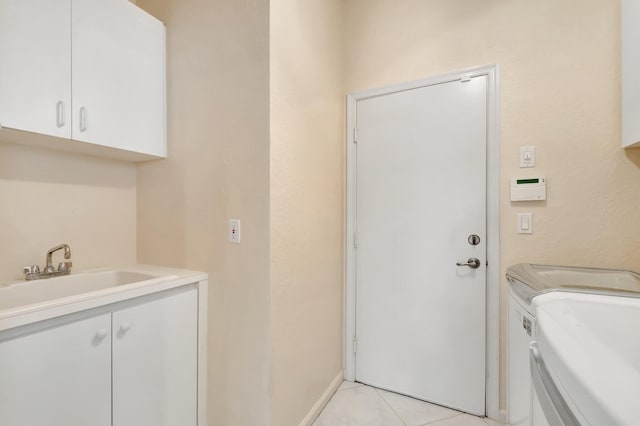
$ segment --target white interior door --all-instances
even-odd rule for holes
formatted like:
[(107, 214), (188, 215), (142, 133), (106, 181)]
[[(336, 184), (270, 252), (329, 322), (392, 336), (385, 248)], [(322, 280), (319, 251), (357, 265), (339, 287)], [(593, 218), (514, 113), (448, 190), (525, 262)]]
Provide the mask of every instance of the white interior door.
[[(368, 384), (479, 415), (485, 415), (486, 206), (487, 76), (477, 76), (468, 81), (453, 81), (359, 100), (356, 105), (357, 139), (356, 206), (357, 249), (356, 284), (356, 380)], [(457, 262), (466, 263), (469, 258), (479, 259), (479, 267), (457, 266)], [(480, 236), (480, 243), (474, 246), (467, 241), (470, 235)]]

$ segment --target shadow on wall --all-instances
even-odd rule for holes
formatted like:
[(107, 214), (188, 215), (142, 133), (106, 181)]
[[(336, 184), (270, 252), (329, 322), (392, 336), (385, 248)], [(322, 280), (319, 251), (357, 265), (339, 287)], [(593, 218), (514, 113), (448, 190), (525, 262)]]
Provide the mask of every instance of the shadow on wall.
[(635, 148), (633, 149), (626, 149), (625, 152), (626, 157), (638, 168), (640, 169), (640, 148)]
[(19, 145), (0, 143), (0, 180), (13, 181), (35, 182), (116, 188), (132, 188), (136, 186), (136, 164), (128, 163), (94, 157)]

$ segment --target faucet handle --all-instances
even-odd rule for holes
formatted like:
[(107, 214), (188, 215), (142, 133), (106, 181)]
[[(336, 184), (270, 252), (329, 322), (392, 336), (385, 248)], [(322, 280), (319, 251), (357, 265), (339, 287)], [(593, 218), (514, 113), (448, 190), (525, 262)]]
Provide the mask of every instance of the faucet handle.
[(59, 272), (66, 271), (70, 270), (72, 266), (73, 265), (71, 261), (67, 261), (69, 262), (60, 262), (58, 266), (58, 270)]
[(30, 266), (24, 267), (23, 270), (24, 274), (27, 275), (39, 274), (40, 273), (40, 269), (38, 265), (32, 265)]

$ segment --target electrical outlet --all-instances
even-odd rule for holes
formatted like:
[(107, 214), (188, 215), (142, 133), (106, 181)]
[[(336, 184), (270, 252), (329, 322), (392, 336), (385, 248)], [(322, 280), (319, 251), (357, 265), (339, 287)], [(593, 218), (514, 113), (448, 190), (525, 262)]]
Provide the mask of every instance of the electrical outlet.
[(229, 222), (229, 242), (238, 244), (241, 240), (241, 227), (240, 220), (238, 219), (230, 219)]

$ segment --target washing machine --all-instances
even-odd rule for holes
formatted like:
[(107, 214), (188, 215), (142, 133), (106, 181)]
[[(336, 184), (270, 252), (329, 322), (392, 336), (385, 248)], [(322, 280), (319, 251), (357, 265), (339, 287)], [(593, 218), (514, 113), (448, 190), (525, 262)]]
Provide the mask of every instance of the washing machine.
[(553, 291), (577, 292), (619, 295), (640, 295), (640, 274), (632, 271), (529, 264), (517, 264), (508, 268), (506, 274), (509, 285), (508, 333), (507, 340), (507, 418), (510, 425), (519, 426), (532, 425), (532, 413), (540, 410), (539, 402), (534, 397), (531, 377), (530, 354), (530, 346), (536, 330), (536, 318), (532, 302), (535, 297)]
[(529, 357), (529, 348), (536, 325), (531, 302), (536, 295), (536, 291), (525, 283), (513, 277), (513, 268), (518, 267), (522, 269), (523, 265), (517, 265), (507, 270), (507, 277), (510, 283), (509, 290), (507, 353), (507, 405), (508, 423), (513, 426), (530, 426), (532, 384), (530, 376)]

